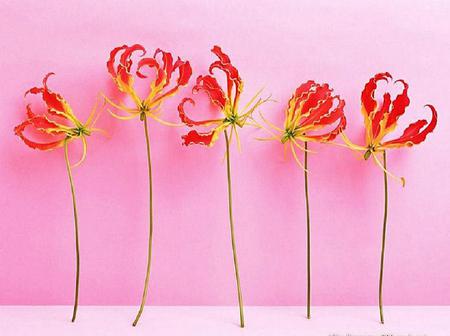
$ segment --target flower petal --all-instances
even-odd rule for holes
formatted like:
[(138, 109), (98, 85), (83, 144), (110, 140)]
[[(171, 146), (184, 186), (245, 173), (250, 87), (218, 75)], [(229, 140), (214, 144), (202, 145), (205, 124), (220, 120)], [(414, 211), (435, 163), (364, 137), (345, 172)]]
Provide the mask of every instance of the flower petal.
[(108, 61), (107, 62), (107, 67), (108, 71), (113, 78), (116, 78), (117, 76), (117, 72), (115, 66), (116, 57), (119, 52), (128, 48), (128, 46), (127, 45), (123, 45), (113, 49), (110, 53), (110, 57)]
[(19, 136), (23, 141), (26, 145), (34, 149), (45, 150), (51, 150), (58, 147), (62, 146), (64, 142), (64, 138), (60, 139), (60, 140), (44, 143), (40, 143), (33, 141), (29, 139), (23, 134), (25, 130), (28, 126), (34, 126), (34, 122), (36, 122), (32, 119), (28, 119), (23, 122), (15, 127), (14, 129), (15, 135)]
[(189, 98), (184, 98), (178, 106), (179, 116), (182, 122), (188, 126), (190, 127), (195, 126), (204, 125), (208, 125), (221, 122), (221, 120), (213, 120), (195, 121), (189, 118), (186, 114), (184, 110), (184, 104), (187, 102), (191, 103), (194, 107), (195, 106), (195, 102), (193, 99)]
[(159, 82), (163, 80), (164, 76), (164, 70), (160, 69), (160, 65), (159, 64), (155, 59), (151, 58), (142, 58), (138, 63), (137, 69), (136, 71), (136, 75), (141, 78), (146, 78), (148, 77), (140, 72), (140, 71), (142, 67), (147, 66), (150, 68), (155, 68), (155, 69), (157, 73), (157, 77), (156, 81)]
[(25, 97), (28, 94), (41, 94), (44, 101), (47, 106), (48, 112), (51, 114), (59, 116), (67, 119), (68, 118), (72, 117), (71, 109), (69, 105), (60, 94), (52, 92), (47, 86), (47, 81), (50, 76), (55, 74), (51, 72), (46, 75), (43, 80), (43, 88), (34, 87), (29, 90), (25, 93)]
[(197, 93), (198, 91), (203, 90), (207, 93), (212, 103), (213, 103), (222, 109), (225, 107), (226, 101), (226, 97), (224, 92), (220, 86), (215, 78), (209, 75), (203, 76), (198, 76), (196, 84), (192, 89), (193, 93)]
[(383, 101), (381, 107), (377, 109), (377, 111), (373, 113), (371, 117), (372, 120), (371, 125), (372, 123), (372, 128), (371, 130), (373, 139), (374, 138), (376, 138), (379, 134), (381, 130), (381, 121), (386, 118), (389, 118), (391, 102), (391, 97), (389, 93), (385, 93), (383, 97)]
[[(172, 54), (168, 52), (166, 52), (158, 48), (155, 52), (154, 54), (154, 58), (156, 58), (158, 54), (162, 54), (163, 65), (163, 69), (166, 76), (166, 81), (163, 87), (166, 87), (170, 82), (171, 76), (173, 72), (174, 67)], [(157, 86), (161, 83), (157, 79), (156, 83), (156, 87)]]
[(211, 146), (217, 137), (215, 130), (213, 130), (210, 132), (204, 133), (200, 133), (195, 130), (191, 130), (188, 134), (182, 136), (183, 142), (184, 140), (183, 145), (200, 144), (202, 145)]
[(403, 80), (397, 80), (395, 83), (399, 82), (403, 84), (403, 91), (395, 99), (392, 104), (392, 109), (387, 120), (385, 127), (387, 129), (391, 129), (395, 128), (397, 121), (401, 115), (403, 115), (407, 106), (409, 106), (410, 102), (407, 92), (409, 87), (407, 83)]
[(228, 96), (231, 97), (233, 84), (235, 85), (236, 91), (236, 98), (238, 97), (241, 91), (242, 87), (242, 81), (239, 75), (237, 68), (232, 65), (229, 56), (224, 53), (219, 46), (214, 46), (211, 51), (220, 59), (214, 62), (210, 65), (209, 70), (210, 74), (213, 74), (213, 69), (217, 68), (225, 72), (227, 79), (228, 92)]
[[(425, 120), (419, 120), (413, 123), (408, 126), (400, 137), (382, 144), (380, 145), (385, 148), (392, 148), (406, 146), (412, 146), (420, 143), (424, 141), (427, 135), (433, 131), (436, 126), (437, 122), (437, 112), (433, 105), (426, 105), (425, 106), (430, 108), (432, 113), (432, 118), (429, 122)], [(427, 126), (424, 128), (422, 127)]]
[(363, 109), (363, 114), (369, 116), (375, 109), (377, 105), (377, 102), (374, 96), (375, 91), (377, 87), (377, 81), (383, 80), (388, 81), (388, 79), (392, 79), (392, 76), (387, 72), (383, 73), (378, 73), (367, 82), (361, 96), (362, 107)]

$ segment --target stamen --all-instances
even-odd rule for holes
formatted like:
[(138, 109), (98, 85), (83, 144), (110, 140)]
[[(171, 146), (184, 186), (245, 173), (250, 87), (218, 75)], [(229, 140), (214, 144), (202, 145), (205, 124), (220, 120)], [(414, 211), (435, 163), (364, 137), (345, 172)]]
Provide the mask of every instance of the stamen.
[(290, 142), (290, 145), (292, 153), (296, 162), (303, 170), (307, 172), (307, 170), (306, 170), (301, 162), (298, 157), (295, 150), (294, 146), (292, 142)]
[(402, 184), (402, 187), (405, 187), (406, 181), (404, 177), (399, 177), (391, 173), (387, 170), (384, 167), (377, 156), (378, 155), (374, 152), (372, 156), (373, 156), (375, 163), (388, 175), (398, 181)]

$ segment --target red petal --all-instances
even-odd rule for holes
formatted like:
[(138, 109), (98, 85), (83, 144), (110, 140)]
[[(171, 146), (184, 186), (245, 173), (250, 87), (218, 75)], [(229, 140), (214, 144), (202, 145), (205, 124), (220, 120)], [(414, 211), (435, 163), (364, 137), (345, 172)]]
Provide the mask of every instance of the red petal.
[[(404, 145), (411, 146), (414, 144), (418, 144), (424, 141), (427, 135), (433, 131), (436, 126), (437, 122), (437, 112), (433, 105), (425, 105), (430, 108), (432, 113), (432, 118), (430, 122), (423, 120), (416, 121), (416, 122), (411, 124), (407, 127), (402, 135), (398, 138), (387, 142), (380, 145), (388, 147), (392, 145)], [(429, 125), (423, 129), (422, 129), (425, 125)]]
[(340, 120), (337, 126), (331, 131), (325, 134), (317, 135), (307, 135), (307, 138), (312, 139), (314, 139), (321, 142), (328, 142), (334, 140), (338, 134), (342, 132), (345, 129), (346, 125), (346, 119), (344, 115), (343, 114), (340, 116)]
[(110, 57), (108, 61), (107, 62), (107, 67), (108, 71), (113, 78), (116, 78), (117, 76), (117, 72), (115, 68), (115, 64), (116, 56), (117, 55), (119, 51), (127, 49), (129, 47), (126, 45), (122, 45), (122, 46), (114, 48), (110, 53)]
[(59, 125), (54, 122), (49, 120), (45, 115), (37, 115), (32, 112), (30, 104), (29, 103), (26, 107), (27, 109), (27, 113), (28, 121), (30, 121), (33, 126), (38, 130), (42, 131), (46, 129), (53, 129), (51, 132), (56, 134), (61, 133), (65, 133), (61, 128), (60, 130)]
[(381, 127), (380, 128), (380, 123), (383, 119), (385, 115), (390, 113), (391, 99), (390, 95), (389, 93), (385, 93), (383, 97), (383, 100), (381, 108), (379, 108), (377, 112), (373, 115), (372, 122), (372, 134), (373, 138), (376, 138), (379, 134)]
[(161, 69), (160, 68), (159, 64), (155, 59), (151, 58), (142, 58), (138, 63), (137, 69), (136, 71), (136, 75), (141, 78), (146, 78), (148, 77), (140, 72), (140, 71), (142, 67), (147, 66), (151, 68), (155, 68), (157, 73), (157, 80), (161, 81), (164, 74), (163, 70)]
[[(314, 81), (310, 80), (300, 85), (290, 99), (288, 103), (289, 109), (294, 109), (292, 110), (296, 111), (300, 105), (306, 98), (312, 88), (313, 87), (317, 85)], [(292, 116), (292, 119), (294, 119), (296, 115), (295, 112)]]
[[(155, 59), (160, 52), (162, 55), (163, 65), (163, 69), (165, 73), (166, 77), (166, 82), (164, 85), (165, 88), (169, 83), (174, 69), (172, 53), (166, 52), (158, 48), (154, 54)], [(159, 82), (157, 79), (156, 85), (160, 84), (161, 79)]]
[(126, 68), (127, 72), (130, 72), (130, 70), (132, 63), (131, 57), (134, 52), (137, 51), (142, 51), (142, 53), (141, 57), (145, 55), (146, 51), (144, 47), (142, 45), (138, 44), (134, 44), (134, 45), (125, 49), (120, 58), (120, 64)]
[(45, 143), (38, 143), (31, 140), (24, 136), (23, 132), (28, 126), (33, 125), (35, 121), (32, 120), (32, 119), (28, 119), (23, 122), (15, 127), (14, 130), (15, 134), (21, 138), (25, 144), (34, 149), (45, 150), (50, 150), (56, 148), (60, 146), (64, 143), (64, 139), (59, 140), (57, 141)]
[(218, 68), (223, 71), (224, 71), (227, 77), (228, 87), (228, 94), (231, 98), (232, 83), (234, 83), (236, 90), (236, 95), (239, 96), (240, 92), (239, 90), (242, 82), (237, 69), (231, 64), (230, 58), (226, 54), (222, 52), (221, 48), (215, 45), (211, 51), (219, 58), (219, 61), (214, 62), (209, 66), (209, 71), (211, 75), (214, 68)]
[(402, 83), (404, 87), (402, 93), (398, 95), (392, 104), (392, 110), (389, 115), (386, 125), (386, 128), (388, 128), (395, 123), (396, 123), (400, 116), (404, 114), (405, 112), (406, 107), (409, 105), (410, 101), (407, 94), (409, 85), (405, 81), (401, 80), (398, 80), (394, 83), (400, 82)]
[(198, 133), (197, 131), (193, 130), (187, 134), (182, 136), (183, 142), (184, 140), (183, 145), (199, 144), (209, 146), (211, 143), (213, 139), (214, 135), (214, 130), (208, 133)]
[(184, 98), (178, 106), (179, 116), (182, 122), (188, 126), (190, 127), (195, 126), (208, 124), (217, 121), (215, 120), (214, 120), (195, 121), (189, 118), (186, 114), (184, 110), (184, 105), (187, 101), (188, 102), (195, 106), (195, 102), (193, 99), (189, 98)]
[(24, 95), (31, 94), (42, 94), (42, 98), (46, 104), (48, 109), (49, 113), (60, 116), (61, 117), (65, 117), (55, 113), (55, 111), (60, 112), (65, 112), (64, 104), (65, 100), (59, 93), (55, 93), (48, 89), (47, 85), (47, 81), (50, 76), (55, 74), (53, 73), (48, 73), (43, 80), (43, 88), (34, 87), (27, 91)]
[(377, 105), (374, 95), (375, 90), (377, 87), (377, 82), (381, 80), (385, 80), (392, 79), (392, 76), (387, 72), (385, 73), (378, 73), (367, 82), (361, 96), (361, 100), (365, 113), (369, 116), (375, 109)]
[[(301, 109), (301, 115), (305, 115), (311, 112), (311, 115), (306, 117), (306, 118), (313, 122), (318, 115), (323, 112), (327, 111), (319, 108), (318, 107), (322, 104), (328, 100), (331, 96), (332, 91), (329, 87), (327, 83), (323, 85), (317, 85), (313, 92), (312, 87), (308, 94), (306, 99)], [(316, 108), (318, 110), (311, 110)], [(331, 108), (331, 104), (329, 108)], [(326, 109), (326, 104), (325, 107)]]
[(179, 59), (178, 60), (175, 65), (175, 68), (179, 67), (178, 68), (179, 72), (179, 76), (177, 82), (178, 86), (185, 86), (188, 82), (192, 74), (192, 69), (190, 65), (189, 61), (184, 62)]
[(330, 125), (340, 118), (344, 117), (344, 113), (345, 101), (338, 96), (333, 97), (333, 99), (338, 99), (338, 104), (335, 109), (327, 114), (323, 115), (320, 119), (315, 122), (315, 125)]
[(203, 90), (207, 93), (212, 103), (223, 109), (226, 103), (226, 98), (225, 94), (215, 78), (209, 75), (199, 76), (196, 84), (193, 88), (193, 93), (197, 93), (198, 91)]

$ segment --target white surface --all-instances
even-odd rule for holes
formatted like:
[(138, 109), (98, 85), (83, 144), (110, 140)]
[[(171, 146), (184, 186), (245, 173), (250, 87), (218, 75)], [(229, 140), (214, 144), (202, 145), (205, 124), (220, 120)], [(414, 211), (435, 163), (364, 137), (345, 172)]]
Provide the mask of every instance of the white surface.
[(214, 336), (253, 335), (340, 336), (450, 336), (450, 306), (436, 307), (385, 307), (385, 324), (381, 325), (378, 320), (378, 307), (312, 307), (312, 320), (306, 320), (304, 307), (245, 307), (246, 328), (242, 329), (238, 326), (238, 307), (190, 307), (186, 306), (168, 307), (147, 306), (137, 327), (132, 327), (131, 323), (137, 311), (137, 307), (121, 306), (79, 306), (77, 322), (73, 323), (69, 321), (72, 307), (66, 306), (0, 306), (0, 336), (43, 335), (48, 336), (93, 335), (97, 336), (108, 335), (151, 335)]

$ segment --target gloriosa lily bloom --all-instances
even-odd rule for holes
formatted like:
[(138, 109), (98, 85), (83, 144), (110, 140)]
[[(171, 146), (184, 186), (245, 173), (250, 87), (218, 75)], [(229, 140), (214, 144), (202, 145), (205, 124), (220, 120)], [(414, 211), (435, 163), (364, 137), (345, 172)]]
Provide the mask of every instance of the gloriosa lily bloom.
[[(398, 120), (405, 112), (406, 108), (410, 102), (408, 95), (408, 85), (405, 81), (400, 79), (393, 83), (400, 83), (404, 89), (393, 100), (389, 92), (384, 93), (382, 101), (378, 102), (375, 96), (378, 81), (382, 81), (391, 82), (392, 76), (387, 72), (384, 73), (378, 73), (367, 82), (361, 96), (361, 110), (364, 118), (366, 133), (366, 143), (364, 146), (355, 144), (349, 140), (345, 134), (342, 134), (344, 140), (348, 147), (354, 150), (364, 152), (364, 159), (368, 160), (372, 156), (377, 165), (381, 167), (389, 175), (395, 178), (398, 178), (386, 170), (377, 155), (383, 153), (387, 149), (403, 147), (410, 147), (418, 144), (424, 141), (427, 135), (434, 130), (437, 122), (437, 113), (435, 108), (431, 105), (424, 105), (431, 109), (432, 117), (430, 121), (422, 119), (410, 124), (399, 137), (391, 140), (385, 140), (385, 137), (396, 129)], [(400, 179), (404, 187), (405, 180), (402, 176)]]
[[(184, 110), (185, 103), (188, 102), (195, 106), (194, 100), (190, 98), (184, 98), (178, 107), (179, 115), (183, 123), (190, 127), (197, 126), (214, 126), (209, 132), (200, 132), (193, 130), (182, 137), (184, 141), (184, 145), (199, 144), (211, 146), (216, 142), (221, 132), (225, 131), (229, 127), (231, 127), (231, 136), (235, 133), (238, 145), (240, 148), (240, 142), (236, 126), (243, 127), (256, 108), (269, 100), (258, 98), (261, 90), (240, 110), (239, 107), (239, 101), (244, 85), (237, 69), (231, 63), (229, 56), (222, 52), (221, 47), (215, 46), (211, 50), (219, 59), (212, 63), (209, 68), (210, 75), (202, 75), (197, 78), (196, 84), (193, 89), (194, 94), (203, 91), (207, 93), (212, 103), (221, 110), (225, 118), (199, 121), (194, 121), (187, 116)], [(213, 75), (213, 70), (216, 68), (224, 72), (227, 80), (227, 86), (226, 91), (220, 86), (217, 80)]]
[[(132, 326), (136, 326), (142, 314), (146, 301), (150, 276), (151, 257), (152, 253), (153, 221), (153, 208), (152, 175), (150, 151), (150, 142), (149, 138), (147, 118), (151, 118), (160, 123), (169, 126), (175, 125), (159, 118), (162, 102), (166, 99), (176, 94), (181, 87), (187, 85), (192, 73), (191, 67), (188, 61), (182, 61), (179, 57), (174, 63), (172, 54), (157, 48), (153, 57), (143, 57), (138, 62), (136, 68), (132, 70), (133, 63), (131, 58), (134, 52), (139, 51), (145, 56), (146, 50), (139, 43), (131, 46), (124, 45), (116, 48), (111, 51), (109, 60), (107, 62), (107, 69), (120, 91), (128, 95), (134, 103), (135, 107), (128, 107), (122, 102), (116, 103), (108, 98), (104, 98), (113, 106), (129, 115), (118, 115), (110, 111), (113, 116), (119, 119), (125, 120), (132, 119), (138, 116), (144, 125), (147, 153), (149, 185), (149, 234), (148, 245), (147, 268), (142, 298), (139, 310)], [(148, 95), (144, 98), (140, 98), (134, 87), (135, 76), (141, 79), (148, 79), (141, 71), (146, 67), (155, 69), (156, 74), (155, 78), (150, 81)], [(174, 85), (170, 86), (173, 74), (178, 70), (178, 76)], [(120, 59), (116, 62), (117, 57)]]
[[(45, 150), (52, 150), (76, 139), (81, 139), (83, 146), (83, 153), (81, 158), (74, 166), (79, 165), (85, 159), (87, 148), (86, 136), (90, 136), (93, 131), (99, 131), (94, 126), (99, 114), (96, 114), (97, 106), (94, 107), (86, 122), (82, 123), (74, 114), (71, 107), (60, 94), (52, 92), (47, 86), (47, 79), (55, 73), (48, 73), (43, 80), (43, 87), (34, 87), (27, 91), (24, 95), (32, 94), (36, 95), (40, 93), (47, 108), (46, 113), (37, 115), (31, 110), (31, 104), (27, 104), (27, 119), (23, 122), (15, 127), (14, 131), (16, 135), (20, 137), (26, 145), (34, 149)], [(30, 126), (40, 133), (51, 137), (48, 142), (38, 142), (31, 139), (23, 133)]]
[(298, 87), (290, 99), (285, 114), (284, 127), (282, 128), (275, 125), (261, 115), (262, 119), (268, 127), (257, 123), (258, 127), (264, 129), (270, 133), (272, 137), (266, 138), (260, 138), (260, 140), (277, 140), (284, 144), (289, 144), (292, 153), (298, 165), (304, 169), (306, 168), (300, 161), (296, 153), (296, 149), (307, 151), (299, 142), (307, 143), (311, 141), (325, 143), (333, 141), (336, 137), (346, 126), (346, 120), (344, 112), (345, 101), (340, 98), (339, 95), (333, 95), (333, 91), (328, 84), (318, 84), (311, 80), (309, 80)]
[[(332, 141), (346, 128), (346, 119), (344, 113), (345, 101), (341, 99), (338, 95), (333, 95), (333, 91), (328, 84), (317, 84), (314, 80), (309, 80), (298, 87), (290, 99), (285, 114), (284, 127), (282, 128), (275, 125), (261, 115), (262, 119), (267, 126), (260, 124), (255, 121), (256, 126), (267, 131), (271, 136), (268, 138), (259, 138), (259, 140), (272, 140), (279, 141), (286, 146), (288, 143), (292, 154), (296, 162), (304, 171), (304, 180), (306, 208), (307, 266), (307, 318), (309, 319), (311, 315), (310, 311), (311, 303), (311, 277), (310, 266), (311, 262), (310, 253), (310, 216), (308, 186), (308, 142), (312, 141), (315, 142), (327, 143)], [(304, 153), (304, 162), (303, 165), (297, 155), (296, 149), (301, 149)], [(304, 142), (303, 146), (298, 142)]]
[[(65, 159), (71, 190), (73, 204), (75, 231), (76, 257), (76, 279), (74, 304), (72, 318), (73, 323), (76, 318), (78, 302), (80, 264), (78, 222), (75, 193), (74, 188), (71, 167), (68, 154), (68, 143), (76, 139), (81, 139), (83, 146), (83, 153), (81, 158), (75, 166), (79, 165), (85, 159), (87, 147), (86, 136), (90, 136), (93, 131), (101, 131), (93, 127), (100, 115), (96, 113), (97, 109), (97, 104), (95, 105), (86, 122), (82, 123), (75, 115), (67, 102), (60, 94), (52, 92), (47, 85), (47, 80), (54, 73), (49, 73), (43, 78), (43, 87), (34, 87), (27, 91), (24, 96), (31, 94), (36, 95), (40, 94), (46, 106), (46, 113), (40, 114), (36, 114), (32, 111), (30, 103), (26, 106), (27, 110), (27, 119), (23, 122), (14, 128), (15, 134), (21, 138), (25, 144), (32, 148), (47, 151), (63, 146), (65, 153)], [(24, 134), (25, 130), (30, 126), (39, 133), (50, 136), (50, 140), (43, 143), (32, 140)]]
[[(135, 76), (133, 75), (132, 68), (133, 63), (131, 58), (134, 52), (141, 52), (143, 56), (147, 53), (144, 47), (138, 44), (131, 46), (123, 45), (112, 50), (110, 54), (110, 58), (107, 63), (107, 69), (120, 91), (126, 94), (131, 98), (136, 106), (130, 107), (126, 106), (123, 102), (115, 103), (110, 99), (105, 97), (110, 104), (116, 108), (128, 114), (129, 115), (118, 115), (110, 111), (113, 116), (119, 119), (125, 120), (132, 119), (140, 115), (142, 121), (144, 115), (166, 125), (173, 125), (159, 118), (161, 105), (164, 100), (176, 94), (179, 89), (187, 84), (192, 74), (192, 70), (188, 61), (183, 61), (179, 58), (174, 62), (172, 54), (157, 48), (152, 57), (142, 57), (137, 64), (134, 74), (140, 79), (148, 79), (146, 75), (142, 72), (145, 67), (153, 68), (156, 73), (155, 78), (150, 81), (148, 95), (144, 98), (140, 98), (134, 87)], [(173, 74), (178, 70), (178, 77), (175, 84), (169, 88)]]
[[(393, 83), (401, 83), (403, 88), (401, 93), (392, 100), (391, 95), (388, 91), (384, 93), (381, 101), (377, 101), (376, 92), (378, 81), (385, 81), (389, 83), (393, 77), (387, 72), (383, 73), (378, 73), (367, 82), (361, 96), (362, 112), (364, 117), (366, 133), (366, 142), (365, 146), (355, 144), (350, 141), (345, 134), (342, 134), (344, 140), (348, 147), (357, 151), (364, 152), (364, 159), (367, 160), (372, 156), (377, 165), (384, 171), (384, 215), (382, 235), (379, 282), (378, 294), (380, 321), (384, 324), (382, 296), (384, 265), (384, 256), (386, 236), (388, 205), (388, 190), (387, 175), (400, 179), (389, 172), (386, 165), (386, 150), (393, 148), (406, 147), (410, 147), (418, 144), (424, 141), (427, 135), (435, 129), (437, 122), (437, 110), (431, 105), (424, 105), (431, 110), (432, 116), (430, 121), (423, 119), (417, 121), (409, 125), (400, 137), (390, 140), (384, 140), (385, 136), (394, 131), (397, 125), (397, 121), (405, 112), (406, 108), (410, 102), (408, 95), (408, 84), (403, 80), (398, 80)], [(381, 153), (384, 161), (382, 163), (377, 155)], [(403, 186), (405, 186), (405, 178), (400, 178)]]
[[(194, 95), (200, 91), (205, 91), (214, 105), (220, 109), (223, 114), (224, 118), (199, 121), (194, 121), (187, 116), (184, 110), (185, 103), (188, 102), (195, 106), (194, 100), (190, 98), (186, 98), (179, 104), (178, 109), (180, 118), (188, 127), (199, 126), (214, 126), (209, 132), (200, 132), (193, 130), (182, 137), (184, 145), (198, 144), (205, 145), (210, 147), (215, 143), (222, 132), (224, 133), (226, 142), (227, 176), (228, 180), (228, 201), (230, 228), (233, 257), (238, 297), (240, 317), (240, 327), (244, 327), (244, 318), (243, 303), (236, 248), (232, 210), (231, 172), (230, 163), (230, 143), (233, 132), (235, 133), (239, 149), (240, 143), (236, 126), (241, 128), (248, 123), (248, 121), (255, 109), (270, 99), (264, 99), (258, 98), (261, 90), (241, 109), (239, 109), (239, 102), (240, 96), (243, 90), (243, 82), (236, 67), (232, 65), (229, 56), (224, 53), (219, 46), (214, 46), (211, 51), (218, 57), (218, 60), (212, 63), (209, 68), (210, 74), (199, 76), (193, 90)], [(222, 88), (213, 73), (216, 68), (224, 72), (226, 79), (226, 91)], [(231, 135), (229, 136), (227, 130), (231, 126)]]

